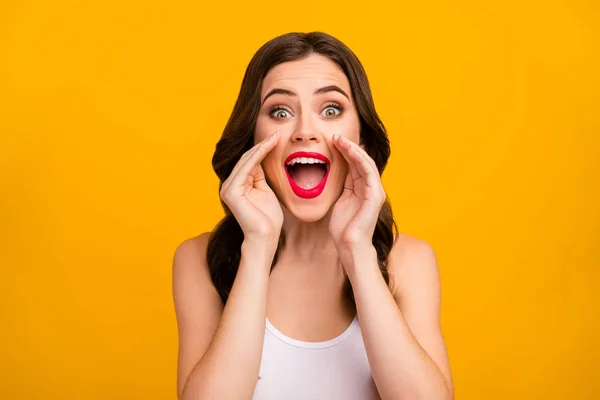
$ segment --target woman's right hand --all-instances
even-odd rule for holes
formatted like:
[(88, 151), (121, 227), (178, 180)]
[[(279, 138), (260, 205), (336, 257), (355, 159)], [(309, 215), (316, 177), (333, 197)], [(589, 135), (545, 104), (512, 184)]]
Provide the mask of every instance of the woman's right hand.
[(266, 182), (264, 171), (260, 163), (269, 152), (277, 145), (280, 136), (278, 132), (256, 145), (242, 155), (229, 176), (222, 185), (219, 196), (231, 211), (242, 229), (244, 234), (244, 241), (252, 241), (277, 243), (278, 241), (283, 221), (283, 213), (278, 199)]

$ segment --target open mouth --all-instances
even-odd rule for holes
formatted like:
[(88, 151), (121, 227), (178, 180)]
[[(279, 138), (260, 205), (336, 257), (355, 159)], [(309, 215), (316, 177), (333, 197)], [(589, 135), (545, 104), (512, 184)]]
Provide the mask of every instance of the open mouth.
[(285, 162), (285, 167), (288, 180), (294, 193), (301, 198), (313, 198), (318, 196), (323, 192), (329, 174), (330, 164), (329, 160), (323, 155), (319, 153), (305, 152), (295, 152), (288, 157)]

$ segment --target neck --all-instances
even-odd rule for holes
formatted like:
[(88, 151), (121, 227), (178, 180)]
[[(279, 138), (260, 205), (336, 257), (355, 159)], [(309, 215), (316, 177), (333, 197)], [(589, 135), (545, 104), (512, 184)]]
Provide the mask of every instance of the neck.
[(318, 261), (321, 266), (323, 262), (329, 263), (337, 259), (337, 252), (329, 231), (330, 211), (320, 220), (312, 222), (305, 222), (299, 220), (284, 209), (284, 220), (282, 229), (285, 239), (284, 246), (280, 249), (282, 256), (284, 253), (287, 259), (301, 261), (305, 263), (313, 261)]

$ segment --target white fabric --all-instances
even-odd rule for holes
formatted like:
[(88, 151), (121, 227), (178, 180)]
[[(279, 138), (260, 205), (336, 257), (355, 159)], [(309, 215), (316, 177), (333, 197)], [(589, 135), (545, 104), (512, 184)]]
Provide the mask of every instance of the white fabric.
[(259, 376), (254, 395), (252, 400), (372, 400), (379, 399), (371, 373), (357, 316), (340, 336), (326, 342), (306, 342), (293, 339), (285, 335), (274, 327), (267, 318), (264, 343)]

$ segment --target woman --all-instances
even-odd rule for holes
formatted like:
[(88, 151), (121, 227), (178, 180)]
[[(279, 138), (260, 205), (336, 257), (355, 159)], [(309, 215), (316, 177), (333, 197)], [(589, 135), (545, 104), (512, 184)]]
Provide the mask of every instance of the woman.
[(226, 215), (214, 231), (184, 241), (174, 253), (173, 288), (179, 334), (178, 398), (185, 399), (453, 399), (452, 379), (440, 325), (440, 284), (435, 254), (427, 243), (407, 235), (394, 236), (392, 212), (379, 178), (390, 155), (388, 137), (376, 112), (366, 75), (358, 59), (343, 43), (325, 33), (287, 33), (268, 42), (259, 49), (246, 70), (239, 96), (213, 157), (213, 168), (221, 180), (220, 194)]

